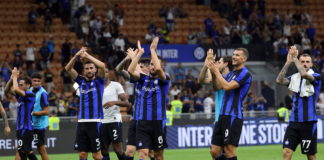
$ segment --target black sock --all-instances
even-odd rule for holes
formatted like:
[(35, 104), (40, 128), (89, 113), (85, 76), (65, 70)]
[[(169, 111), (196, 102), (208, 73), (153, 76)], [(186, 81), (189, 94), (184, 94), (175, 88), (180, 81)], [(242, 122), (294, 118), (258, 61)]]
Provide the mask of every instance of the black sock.
[(118, 159), (121, 160), (125, 160), (126, 158), (126, 157), (125, 153), (122, 153), (122, 155), (117, 154)]
[(30, 153), (32, 154), (28, 154), (27, 156), (29, 160), (37, 160), (37, 158), (34, 153)]
[(225, 159), (228, 160), (237, 160), (237, 156), (230, 158)]
[(150, 158), (150, 160), (155, 160), (154, 156), (153, 158)]
[(110, 160), (110, 157), (108, 153), (102, 153), (103, 158), (101, 159), (104, 160)]
[(21, 151), (19, 151), (19, 153), (21, 160), (27, 160), (27, 155)]
[(126, 160), (134, 160), (134, 157), (130, 157), (126, 156)]
[(214, 159), (216, 160), (226, 160), (226, 158), (224, 154), (223, 153), (218, 157)]

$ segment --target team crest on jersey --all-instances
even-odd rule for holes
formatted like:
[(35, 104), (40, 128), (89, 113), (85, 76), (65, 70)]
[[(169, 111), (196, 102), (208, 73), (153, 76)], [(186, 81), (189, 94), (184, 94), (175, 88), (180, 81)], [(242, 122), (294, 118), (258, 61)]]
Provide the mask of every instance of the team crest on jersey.
[(236, 78), (236, 76), (235, 74), (232, 78), (232, 80)]
[(285, 142), (285, 145), (288, 145), (289, 143), (288, 138)]
[(92, 81), (90, 85), (93, 86), (93, 82)]
[(154, 84), (158, 84), (158, 80), (154, 80)]

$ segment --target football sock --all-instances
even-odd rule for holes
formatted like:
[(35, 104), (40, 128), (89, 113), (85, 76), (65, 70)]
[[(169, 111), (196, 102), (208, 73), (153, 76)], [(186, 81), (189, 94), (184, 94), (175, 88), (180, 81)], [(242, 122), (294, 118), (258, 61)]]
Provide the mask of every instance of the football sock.
[(230, 158), (225, 159), (228, 160), (237, 160), (237, 156)]
[(37, 160), (37, 156), (36, 158), (35, 154), (31, 153), (32, 154), (27, 155), (28, 159), (31, 160)]
[(126, 156), (126, 160), (134, 160), (134, 157), (130, 157)]

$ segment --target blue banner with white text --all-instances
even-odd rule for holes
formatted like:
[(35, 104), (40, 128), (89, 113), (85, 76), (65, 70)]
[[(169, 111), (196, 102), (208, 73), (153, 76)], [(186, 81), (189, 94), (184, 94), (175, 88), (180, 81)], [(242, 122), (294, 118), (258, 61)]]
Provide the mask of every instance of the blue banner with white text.
[[(208, 121), (201, 121), (201, 123), (190, 124), (190, 120), (183, 122), (175, 120), (174, 125), (167, 128), (167, 141), (169, 149), (186, 148), (199, 148), (210, 147), (211, 140), (213, 132), (214, 125), (212, 123), (208, 123)], [(244, 122), (241, 135), (239, 144), (240, 146), (261, 145), (278, 144), (282, 144), (284, 135), (288, 124), (286, 123), (279, 123), (276, 118), (272, 117), (267, 118), (255, 118), (245, 119)], [(319, 116), (317, 124), (317, 134), (319, 143), (324, 142), (324, 132), (323, 134), (324, 125), (323, 127), (324, 116)]]

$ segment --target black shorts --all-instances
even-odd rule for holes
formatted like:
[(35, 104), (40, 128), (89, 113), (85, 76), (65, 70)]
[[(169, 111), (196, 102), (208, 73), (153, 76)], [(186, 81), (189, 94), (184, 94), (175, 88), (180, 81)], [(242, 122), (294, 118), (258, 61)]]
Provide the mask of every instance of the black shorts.
[(40, 146), (45, 145), (45, 133), (46, 129), (34, 129), (33, 134), (34, 141), (35, 145), (39, 147)]
[(76, 137), (75, 150), (77, 150), (80, 152), (93, 152), (91, 153), (97, 152), (101, 150), (100, 135), (100, 123), (98, 122), (78, 122), (77, 127), (77, 133)]
[(131, 120), (130, 125), (128, 129), (127, 144), (127, 145), (131, 145), (136, 146), (136, 129), (137, 121), (135, 120)]
[(288, 148), (293, 150), (294, 152), (299, 143), (300, 145), (301, 143), (301, 148), (302, 154), (313, 155), (317, 153), (317, 123), (315, 122), (290, 122), (286, 130), (283, 143), (283, 148)]
[(226, 116), (222, 115), (221, 117), (220, 115), (218, 122), (216, 123), (215, 124), (213, 131), (212, 140), (211, 144), (219, 146), (223, 146), (222, 147), (228, 144), (235, 145), (233, 146), (238, 146), (242, 129), (243, 124), (243, 120), (232, 116)]
[(136, 144), (137, 149), (146, 149), (157, 150), (161, 150), (168, 147), (166, 140), (166, 128), (164, 122), (161, 120), (139, 120), (137, 121), (136, 132)]
[(17, 138), (18, 147), (17, 148), (18, 151), (28, 152), (32, 151), (33, 134), (33, 131), (29, 130), (17, 130), (16, 134)]
[(100, 138), (102, 147), (104, 148), (112, 143), (116, 143), (123, 142), (122, 135), (122, 123), (118, 122), (113, 122), (115, 123), (102, 123), (100, 127)]

